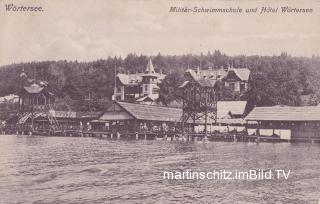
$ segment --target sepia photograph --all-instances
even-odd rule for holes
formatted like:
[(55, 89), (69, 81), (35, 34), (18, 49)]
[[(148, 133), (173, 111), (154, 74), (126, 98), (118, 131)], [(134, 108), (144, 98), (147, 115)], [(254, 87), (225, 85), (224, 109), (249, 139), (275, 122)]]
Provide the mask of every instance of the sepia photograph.
[(0, 204), (150, 204), (183, 204), (187, 203), (250, 204), (271, 203), (320, 204), (320, 0), (75, 0), (0, 0)]

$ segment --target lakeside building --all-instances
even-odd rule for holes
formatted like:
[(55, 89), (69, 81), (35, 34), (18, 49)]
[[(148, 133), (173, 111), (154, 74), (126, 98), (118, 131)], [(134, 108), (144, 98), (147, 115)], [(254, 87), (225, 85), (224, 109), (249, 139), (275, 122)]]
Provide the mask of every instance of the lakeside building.
[(182, 113), (182, 109), (178, 108), (173, 108), (155, 105), (140, 104), (134, 103), (120, 102), (116, 101), (96, 120), (91, 121), (92, 131), (101, 132), (108, 132), (112, 133), (117, 132), (124, 133), (147, 132), (167, 132), (174, 131), (178, 124), (180, 120)]
[(20, 75), (20, 82), (19, 82), (21, 87), (17, 94), (19, 98), (18, 97), (19, 111), (22, 112), (30, 112), (48, 109), (49, 104), (50, 104), (54, 103), (55, 97), (53, 93), (48, 89), (48, 83), (45, 81), (38, 80), (29, 78), (23, 69)]
[(161, 73), (157, 73), (154, 68), (151, 58), (150, 58), (147, 65), (144, 73), (129, 74), (125, 74), (119, 73), (116, 77), (116, 84), (114, 89), (114, 93), (112, 97), (113, 100), (121, 101), (134, 102), (149, 104), (156, 102), (159, 97), (159, 92), (160, 90), (159, 85), (165, 77), (166, 75)]
[(24, 132), (26, 134), (31, 131), (35, 134), (35, 133), (40, 134), (57, 134), (78, 133), (83, 131), (87, 131), (91, 128), (89, 122), (99, 117), (101, 113), (99, 112), (86, 112), (64, 111), (55, 111), (51, 110), (50, 113), (42, 111), (38, 112), (29, 112), (20, 114), (17, 120), (15, 129), (20, 132)]
[(285, 139), (293, 141), (320, 141), (320, 107), (316, 106), (301, 106), (297, 107), (287, 106), (275, 106), (271, 107), (256, 107), (249, 113), (245, 119), (248, 123), (257, 122), (257, 125), (252, 125), (248, 124), (249, 129), (247, 133), (252, 134), (258, 130), (258, 134), (268, 136), (275, 135), (279, 135), (281, 139)]
[[(124, 133), (147, 132), (158, 132), (179, 130), (181, 124), (182, 108), (175, 108), (162, 106), (133, 103), (115, 101), (100, 117), (90, 122), (91, 123), (92, 131), (97, 132), (117, 132)], [(214, 131), (222, 132), (235, 131), (239, 132), (244, 130), (246, 122), (243, 118), (246, 111), (246, 101), (218, 101), (218, 117), (217, 121), (210, 119), (207, 126), (209, 132), (216, 132)], [(186, 132), (193, 132), (192, 127), (195, 132), (203, 132), (205, 122), (203, 119), (196, 122), (196, 126), (194, 128), (190, 119), (187, 122), (187, 128)]]
[[(114, 88), (114, 92), (112, 96), (112, 100), (131, 102), (141, 103), (146, 104), (154, 104), (159, 97), (159, 92), (160, 90), (159, 85), (166, 76), (166, 75), (161, 73), (157, 73), (154, 68), (151, 58), (150, 58), (147, 65), (144, 73), (126, 74), (121, 73), (117, 74), (115, 81), (116, 84)], [(211, 69), (213, 68), (205, 69), (201, 69), (198, 67), (196, 71), (189, 69), (185, 73), (191, 73), (194, 78), (201, 83), (206, 83), (215, 84), (218, 80), (223, 82), (225, 87), (230, 87), (231, 90), (235, 92), (243, 93), (249, 90), (250, 86), (251, 74), (250, 70), (247, 68), (236, 68), (230, 67), (226, 69)]]
[(44, 84), (38, 84), (34, 82), (31, 85), (25, 86), (21, 89), (18, 95), (19, 95), (19, 110), (23, 112), (25, 111), (29, 111), (42, 110), (46, 109), (49, 104), (53, 103), (55, 98), (53, 93), (48, 90), (46, 85)]
[[(248, 114), (248, 110), (247, 101), (217, 101), (217, 117), (216, 121), (212, 120), (208, 120), (208, 124), (207, 126), (208, 132), (233, 132), (231, 131), (237, 132), (241, 132), (245, 131), (245, 128), (246, 122), (244, 118)], [(203, 132), (204, 130), (204, 121), (200, 121), (200, 123), (195, 127), (195, 131), (198, 132)]]
[[(243, 108), (243, 112), (239, 115), (236, 110), (233, 111), (234, 117), (229, 110), (223, 114), (231, 116), (228, 118), (221, 118), (218, 114), (216, 91), (218, 87), (217, 82), (221, 83), (225, 86), (230, 87), (232, 91), (242, 93), (246, 92), (249, 88), (250, 72), (248, 69), (238, 69), (242, 71), (231, 68), (227, 69), (228, 70), (222, 69), (214, 70), (210, 69), (206, 70), (201, 70), (198, 67), (197, 71), (190, 69), (186, 70), (185, 75), (186, 81), (179, 87), (183, 93), (183, 108), (182, 125), (185, 121), (192, 120), (196, 132), (203, 132), (207, 133), (212, 131), (212, 125), (217, 124), (218, 120), (224, 119), (223, 123), (231, 123), (237, 121), (230, 119), (238, 117), (237, 124), (242, 122), (238, 119), (244, 116), (244, 111), (247, 103), (245, 102), (235, 103), (235, 107)], [(232, 103), (220, 103), (221, 112), (223, 108), (228, 109)], [(220, 131), (215, 129), (214, 131)]]
[(251, 74), (250, 70), (247, 68), (237, 68), (229, 67), (226, 69), (220, 68), (222, 69), (214, 69), (210, 68), (205, 70), (198, 67), (196, 71), (191, 70), (194, 72), (194, 76), (199, 79), (201, 78), (210, 80), (215, 81), (219, 80), (222, 81), (225, 87), (230, 87), (231, 90), (235, 92), (243, 93), (249, 90), (250, 86)]

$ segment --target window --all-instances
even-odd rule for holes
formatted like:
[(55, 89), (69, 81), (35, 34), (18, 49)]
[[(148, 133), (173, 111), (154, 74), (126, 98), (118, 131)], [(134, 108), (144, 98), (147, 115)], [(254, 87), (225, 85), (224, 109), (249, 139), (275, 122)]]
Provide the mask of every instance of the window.
[(233, 82), (231, 82), (229, 83), (230, 89), (235, 90), (235, 83)]
[(241, 83), (240, 86), (240, 90), (241, 92), (245, 91), (245, 83)]
[(148, 86), (146, 84), (144, 87), (145, 92), (146, 91), (148, 91)]
[(116, 92), (121, 93), (121, 86), (120, 86), (116, 88)]
[(153, 94), (158, 94), (159, 93), (159, 89), (157, 88), (153, 88), (152, 91)]

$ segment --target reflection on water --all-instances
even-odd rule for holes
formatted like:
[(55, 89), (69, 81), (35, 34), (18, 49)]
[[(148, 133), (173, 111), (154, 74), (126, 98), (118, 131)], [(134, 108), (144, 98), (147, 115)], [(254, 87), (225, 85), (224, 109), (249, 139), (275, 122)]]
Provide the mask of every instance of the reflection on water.
[[(285, 143), (277, 144), (261, 143), (257, 145), (253, 143), (239, 143), (217, 142), (204, 143), (157, 141), (128, 141), (104, 140), (92, 138), (10, 136), (0, 135), (0, 203), (239, 203), (317, 203), (320, 198), (320, 146), (315, 144), (291, 144)], [(278, 169), (291, 170), (291, 174), (288, 180), (261, 180), (255, 181), (233, 180), (162, 180), (163, 171), (168, 170), (186, 170), (211, 171), (215, 169), (241, 170), (256, 169)]]

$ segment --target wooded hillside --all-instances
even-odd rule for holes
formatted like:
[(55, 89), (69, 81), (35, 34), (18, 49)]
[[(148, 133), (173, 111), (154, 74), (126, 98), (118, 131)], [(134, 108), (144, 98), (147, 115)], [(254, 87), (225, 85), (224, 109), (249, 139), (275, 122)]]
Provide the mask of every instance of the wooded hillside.
[[(228, 56), (218, 51), (213, 51), (206, 54), (198, 55), (165, 56), (160, 54), (151, 57), (157, 72), (161, 71), (171, 76), (165, 84), (167, 87), (166, 92), (161, 95), (169, 95), (166, 100), (173, 100), (175, 96), (174, 89), (177, 85), (175, 82), (179, 82), (183, 80), (183, 72), (188, 68), (195, 68), (201, 64), (202, 69), (227, 67), (232, 64), (235, 67), (246, 67), (250, 69), (252, 77), (251, 90), (241, 98), (248, 99), (257, 105), (273, 105), (277, 104), (290, 105), (301, 105), (300, 96), (309, 94), (311, 96), (310, 104), (317, 104), (320, 100), (320, 57), (304, 58), (306, 57), (292, 57), (284, 53), (279, 56)], [(0, 68), (0, 96), (4, 96), (18, 91), (19, 87), (19, 76), (23, 68), (30, 78), (34, 77), (40, 80), (44, 80), (49, 82), (50, 89), (60, 98), (67, 97), (76, 100), (80, 100), (89, 99), (96, 100), (104, 98), (111, 98), (114, 82), (115, 70), (119, 73), (132, 73), (144, 71), (149, 56), (130, 54), (123, 59), (120, 57), (111, 57), (91, 62), (63, 61), (51, 61), (33, 62), (7, 65)], [(228, 98), (221, 98), (221, 100), (228, 100)]]

